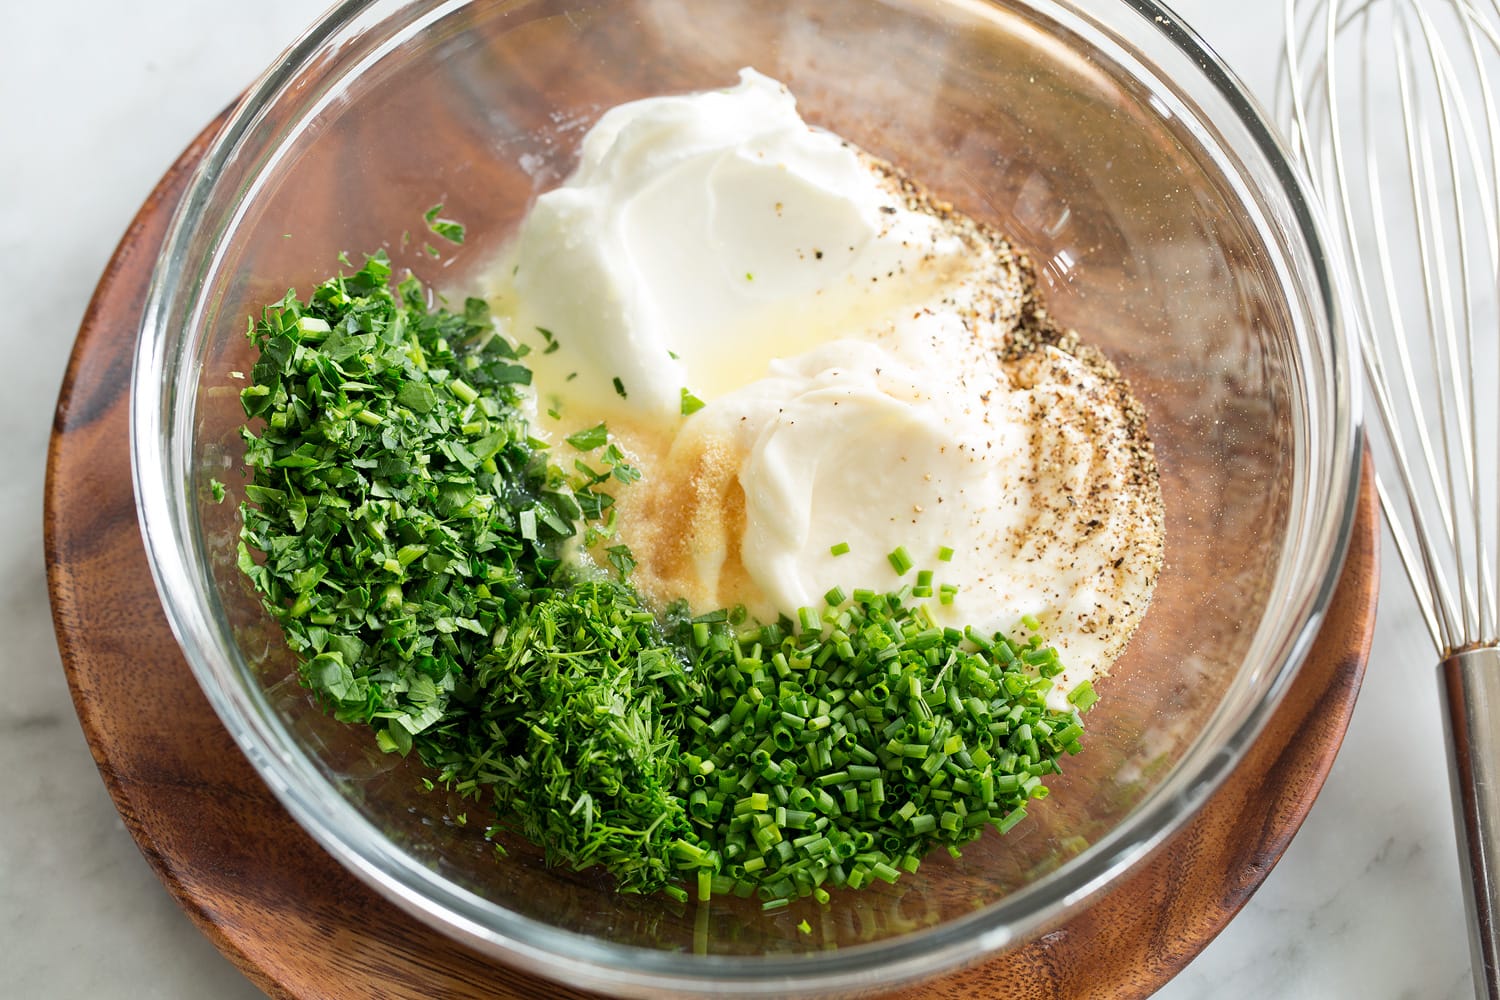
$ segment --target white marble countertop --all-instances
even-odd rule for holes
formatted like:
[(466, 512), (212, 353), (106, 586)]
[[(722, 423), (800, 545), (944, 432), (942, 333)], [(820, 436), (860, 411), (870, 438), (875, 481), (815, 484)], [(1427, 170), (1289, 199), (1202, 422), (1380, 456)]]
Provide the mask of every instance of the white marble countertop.
[[(0, 21), (11, 41), (0, 68), (0, 253), (15, 300), (0, 327), (0, 347), (15, 366), (0, 399), (0, 464), (16, 472), (0, 479), (0, 676), (6, 696), (0, 700), (0, 792), (0, 998), (248, 998), (258, 994), (199, 934), (156, 881), (123, 827), (98, 777), (72, 710), (50, 626), (40, 532), (44, 456), (56, 391), (88, 295), (131, 215), (186, 142), (318, 14), (324, 0), (152, 0), (138, 5), (86, 0), (82, 3), (14, 3), (0, 5)], [(1389, 549), (1374, 654), (1342, 753), (1306, 825), (1250, 905), (1160, 997), (1164, 1000), (1357, 997), (1455, 1000), (1472, 995), (1431, 653)], [(1279, 5), (1180, 0), (1178, 9), (1268, 103), (1280, 40)], [(1424, 723), (1431, 739), (1413, 742), (1411, 721)]]

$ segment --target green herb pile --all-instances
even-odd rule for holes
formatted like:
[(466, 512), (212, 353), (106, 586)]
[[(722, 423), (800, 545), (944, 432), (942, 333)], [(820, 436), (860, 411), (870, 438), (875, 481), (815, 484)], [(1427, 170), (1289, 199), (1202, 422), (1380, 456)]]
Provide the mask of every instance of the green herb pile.
[(956, 850), (992, 825), (1003, 833), (1025, 817), (1024, 803), (1047, 794), (1041, 778), (1057, 771), (1060, 754), (1078, 752), (1082, 728), (1077, 713), (1093, 704), (1092, 687), (1079, 686), (1070, 696), (1078, 709), (1067, 713), (1048, 711), (1044, 697), (1060, 667), (1054, 650), (1035, 644), (1018, 649), (1003, 637), (937, 627), (905, 588), (893, 594), (829, 592), (824, 614), (801, 608), (796, 634), (779, 624), (733, 631), (728, 624), (691, 623), (690, 662), (704, 693), (687, 716), (679, 794), (685, 795), (700, 845), (677, 847), (678, 867), (697, 867), (698, 898), (731, 890), (742, 896), (758, 890), (767, 910), (808, 894), (826, 902), (826, 885), (854, 888), (916, 870), (922, 856), (939, 843)]
[[(639, 479), (602, 424), (569, 436), (565, 460), (532, 436), (520, 408), (530, 376), (520, 349), (495, 334), (484, 302), (470, 299), (461, 313), (429, 304), (427, 291), (411, 276), (391, 290), (388, 258), (377, 253), (356, 273), (325, 281), (305, 303), (291, 292), (249, 326), (260, 355), (244, 391), (246, 459), (254, 478), (245, 488), (240, 564), (298, 656), (301, 680), (340, 721), (369, 725), (384, 751), (419, 755), (437, 785), (487, 803), (496, 817), (491, 833), (513, 828), (543, 848), (551, 864), (607, 867), (623, 890), (708, 899), (713, 893), (759, 894), (766, 909), (908, 873), (938, 843), (955, 850), (992, 826), (1003, 832), (1020, 820), (1063, 754), (1076, 752), (1092, 690), (1077, 688), (1071, 712), (1049, 711), (1045, 698), (1060, 667), (1052, 649), (935, 625), (926, 607), (932, 573), (893, 594), (829, 592), (825, 606), (770, 625), (744, 621), (743, 612), (647, 608), (630, 585), (631, 552), (615, 541), (610, 483)], [(903, 576), (915, 563), (899, 549), (890, 560)]]

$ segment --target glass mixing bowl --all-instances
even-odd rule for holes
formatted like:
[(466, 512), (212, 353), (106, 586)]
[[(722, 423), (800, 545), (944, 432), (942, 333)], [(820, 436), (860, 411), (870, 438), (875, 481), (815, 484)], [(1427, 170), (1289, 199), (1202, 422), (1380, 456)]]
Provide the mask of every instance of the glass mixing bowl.
[[(224, 723), (290, 813), (355, 874), (422, 919), (505, 960), (577, 985), (619, 993), (781, 993), (888, 986), (992, 953), (1053, 926), (1187, 820), (1254, 738), (1306, 652), (1340, 567), (1357, 481), (1358, 424), (1337, 294), (1302, 187), (1245, 91), (1171, 12), (1147, 0), (594, 0), (360, 1), (341, 4), (292, 47), (246, 97), (210, 150), (178, 211), (152, 286), (133, 373), (133, 448), (141, 523), (163, 604), (192, 669)], [(961, 209), (1002, 229), (1030, 253), (1056, 318), (1105, 350), (1132, 381), (1156, 439), (1167, 518), (1167, 564), (1145, 623), (1100, 690), (1083, 751), (1014, 832), (980, 840), (955, 860), (938, 851), (913, 877), (764, 915), (755, 900), (715, 899), (708, 908), (618, 894), (597, 874), (547, 869), (536, 850), (514, 840), (498, 863), (468, 805), (419, 790), (417, 765), (376, 751), (367, 731), (331, 723), (296, 683), (292, 660), (235, 563), (242, 457), (237, 372), (252, 366), (245, 319), (292, 287), (306, 291), (337, 268), (336, 254), (387, 248), (393, 260), (453, 296), (475, 287), (536, 196), (568, 175), (582, 134), (604, 109), (632, 98), (728, 86), (749, 65), (788, 83), (808, 119), (903, 167)], [(436, 261), (424, 252), (423, 210), (436, 203), (468, 225), (468, 243)], [(210, 478), (227, 483), (230, 502), (213, 503)]]

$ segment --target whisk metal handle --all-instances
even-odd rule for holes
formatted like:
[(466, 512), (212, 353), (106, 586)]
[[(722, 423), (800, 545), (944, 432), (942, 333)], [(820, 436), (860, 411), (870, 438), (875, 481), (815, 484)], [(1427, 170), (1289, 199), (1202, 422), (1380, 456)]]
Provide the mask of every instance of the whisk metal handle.
[(1468, 866), (1469, 882), (1466, 893), (1476, 994), (1482, 1000), (1500, 1000), (1500, 881), (1500, 648), (1484, 647), (1457, 652), (1443, 661), (1440, 668), (1447, 711), (1450, 776), (1461, 861)]

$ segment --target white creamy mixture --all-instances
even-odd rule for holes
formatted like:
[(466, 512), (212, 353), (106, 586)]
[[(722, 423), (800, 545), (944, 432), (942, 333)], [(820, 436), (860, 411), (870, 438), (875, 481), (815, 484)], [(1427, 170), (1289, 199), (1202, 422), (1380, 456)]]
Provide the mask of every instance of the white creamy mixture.
[[(638, 101), (609, 110), (584, 140), (580, 165), (565, 186), (539, 197), (502, 268), (495, 298), (513, 336), (541, 348), (545, 329), (559, 346), (533, 353), (540, 427), (557, 437), (603, 420), (646, 475), (639, 484), (617, 490), (620, 534), (639, 562), (635, 584), (659, 600), (684, 597), (699, 611), (741, 603), (763, 620), (821, 604), (829, 588), (887, 590), (915, 582), (916, 569), (899, 578), (887, 556), (900, 545), (935, 578), (931, 608), (939, 622), (1015, 634), (1022, 615), (1034, 615), (1068, 667), (1053, 694), (1055, 701), (1114, 661), (1145, 611), (1162, 559), (1160, 497), (1137, 409), (1108, 364), (1065, 337), (1036, 338), (1047, 326), (1024, 268), (1006, 244), (835, 136), (806, 126), (783, 86), (747, 69), (738, 86), (725, 91)], [(684, 388), (707, 404), (688, 417), (681, 414)], [(936, 599), (941, 583), (958, 586), (949, 605)]]

